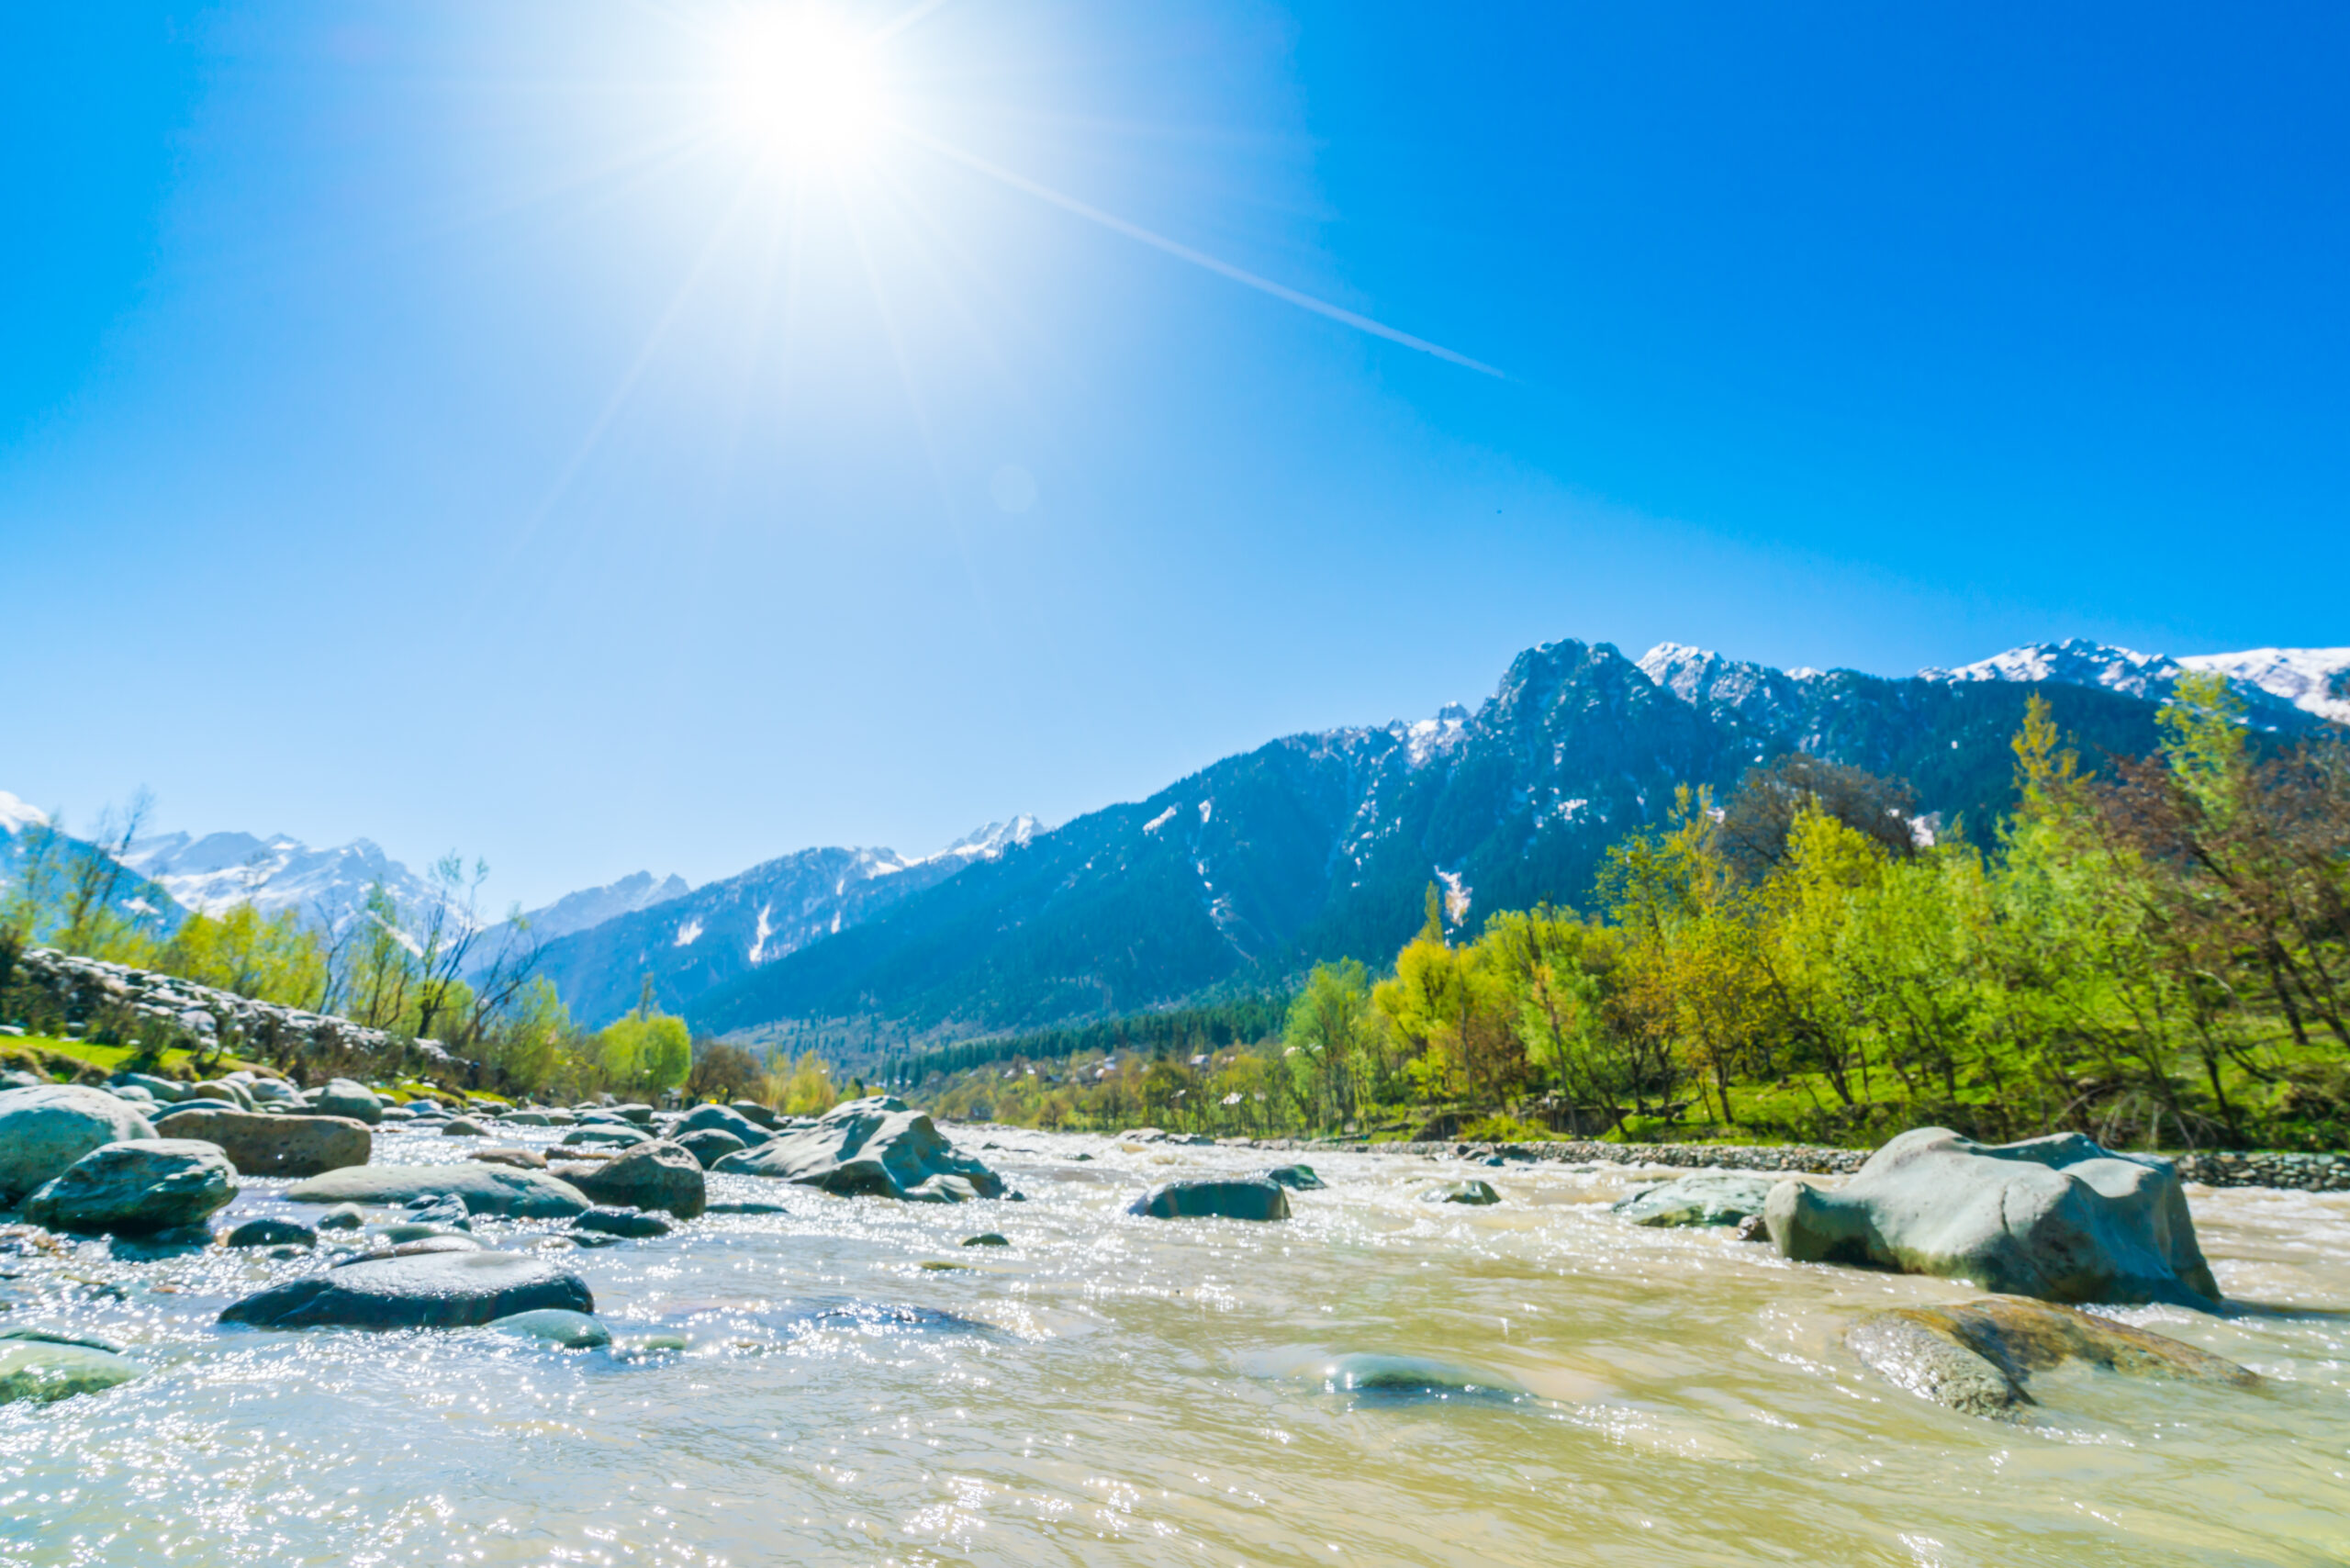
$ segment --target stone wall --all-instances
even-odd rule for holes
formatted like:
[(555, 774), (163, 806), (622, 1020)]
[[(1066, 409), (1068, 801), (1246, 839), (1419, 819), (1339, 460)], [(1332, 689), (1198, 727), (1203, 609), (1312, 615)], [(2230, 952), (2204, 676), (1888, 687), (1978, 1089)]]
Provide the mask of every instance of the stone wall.
[(393, 1058), (412, 1049), (434, 1066), (454, 1066), (453, 1058), (434, 1040), (406, 1041), (341, 1017), (261, 1002), (160, 973), (44, 948), (30, 948), (18, 955), (13, 984), (39, 989), (60, 1014), (74, 1024), (87, 1025), (110, 1008), (133, 1019), (162, 1022), (184, 1035), (208, 1041), (229, 1036), (234, 1043), (284, 1060), (312, 1053), (352, 1054)]

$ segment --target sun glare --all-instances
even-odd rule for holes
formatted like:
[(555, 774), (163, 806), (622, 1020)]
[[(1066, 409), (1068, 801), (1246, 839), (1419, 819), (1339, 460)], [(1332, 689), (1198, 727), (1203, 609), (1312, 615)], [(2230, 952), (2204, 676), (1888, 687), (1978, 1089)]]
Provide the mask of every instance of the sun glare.
[(729, 117), (736, 129), (797, 159), (839, 161), (857, 155), (870, 141), (882, 116), (880, 95), (866, 42), (835, 17), (812, 7), (778, 11), (746, 28), (732, 47), (726, 91)]

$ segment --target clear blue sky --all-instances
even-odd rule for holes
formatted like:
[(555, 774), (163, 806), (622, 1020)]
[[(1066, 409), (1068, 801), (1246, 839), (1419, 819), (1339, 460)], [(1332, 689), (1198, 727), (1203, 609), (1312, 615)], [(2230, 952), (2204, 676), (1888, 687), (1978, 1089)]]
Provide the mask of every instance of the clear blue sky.
[[(102, 6), (13, 6), (0, 25), (0, 651), (9, 673), (0, 787), (81, 816), (148, 784), (165, 826), (373, 837), (413, 863), (453, 846), (492, 861), (499, 894), (532, 902), (643, 867), (704, 879), (809, 843), (882, 843), (914, 852), (1019, 810), (1061, 821), (1285, 732), (1416, 715), (1485, 694), (1514, 651), (1562, 635), (1896, 673), (2073, 633), (2174, 653), (2348, 642), (2350, 14), (2337, 6), (1470, 5), (996, 0), (844, 6), (862, 64), (803, 74), (838, 39), (736, 5), (546, 0)], [(1491, 375), (1250, 286), (1200, 256), (1500, 371)]]

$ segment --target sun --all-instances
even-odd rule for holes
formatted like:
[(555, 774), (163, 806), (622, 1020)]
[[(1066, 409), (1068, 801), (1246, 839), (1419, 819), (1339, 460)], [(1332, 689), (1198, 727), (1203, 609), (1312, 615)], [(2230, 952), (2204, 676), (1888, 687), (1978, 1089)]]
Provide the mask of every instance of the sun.
[(845, 162), (861, 155), (870, 145), (882, 119), (882, 96), (867, 41), (834, 17), (815, 6), (781, 7), (745, 24), (730, 47), (725, 88), (727, 118), (734, 130), (799, 162)]

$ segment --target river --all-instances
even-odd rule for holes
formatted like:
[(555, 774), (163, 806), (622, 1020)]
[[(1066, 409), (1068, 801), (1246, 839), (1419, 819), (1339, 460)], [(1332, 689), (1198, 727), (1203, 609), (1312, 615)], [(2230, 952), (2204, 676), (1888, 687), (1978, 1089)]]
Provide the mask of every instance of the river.
[[(1472, 1171), (1412, 1156), (1314, 1156), (1329, 1189), (1295, 1194), (1289, 1222), (1153, 1221), (1122, 1212), (1146, 1184), (1181, 1174), (1264, 1169), (1268, 1155), (993, 1129), (958, 1129), (1029, 1200), (939, 1207), (841, 1199), (751, 1178), (712, 1177), (712, 1197), (780, 1199), (788, 1215), (707, 1215), (668, 1238), (570, 1254), (621, 1348), (567, 1352), (479, 1330), (383, 1334), (216, 1328), (214, 1315), (237, 1296), (318, 1265), (217, 1250), (151, 1258), (102, 1242), (0, 1258), (0, 1326), (59, 1327), (118, 1342), (153, 1374), (99, 1395), (0, 1408), (0, 1562), (10, 1565), (1020, 1563), (1863, 1564), (2335, 1564), (2350, 1558), (2350, 1196), (2189, 1189), (2202, 1243), (2235, 1309), (2220, 1317), (2160, 1307), (2115, 1314), (2246, 1364), (2267, 1381), (2249, 1393), (2070, 1374), (2042, 1379), (2031, 1427), (1961, 1417), (1880, 1383), (1840, 1348), (1839, 1329), (1858, 1310), (1974, 1295), (1946, 1282), (1789, 1263), (1723, 1232), (1641, 1230), (1606, 1213), (1640, 1172), (1531, 1165)], [(1460, 1370), (1449, 1393), (1348, 1389), (1343, 1356), (1425, 1357)], [(1476, 1173), (1505, 1195), (1491, 1208), (1421, 1202), (1432, 1180)], [(458, 1139), (382, 1131), (379, 1161), (461, 1158)], [(487, 1245), (559, 1248), (554, 1223), (476, 1221)], [(280, 1182), (252, 1182), (216, 1223), (287, 1209)], [(960, 1246), (990, 1230), (1011, 1248)]]

